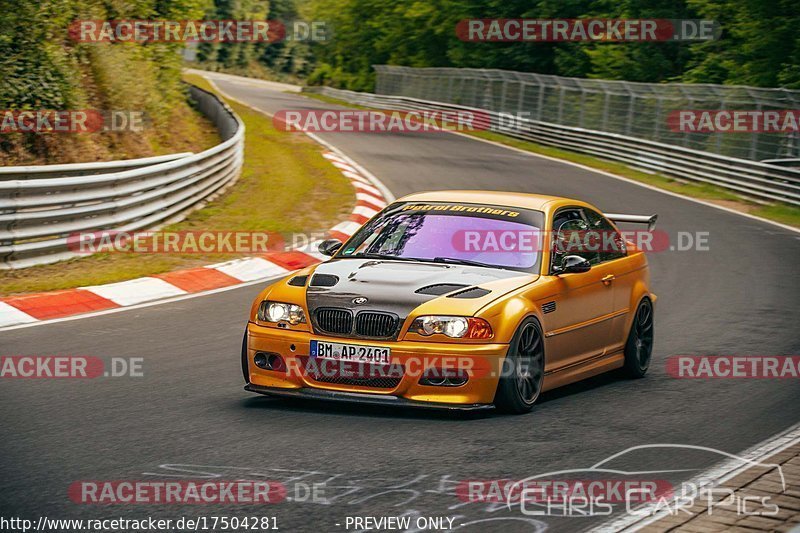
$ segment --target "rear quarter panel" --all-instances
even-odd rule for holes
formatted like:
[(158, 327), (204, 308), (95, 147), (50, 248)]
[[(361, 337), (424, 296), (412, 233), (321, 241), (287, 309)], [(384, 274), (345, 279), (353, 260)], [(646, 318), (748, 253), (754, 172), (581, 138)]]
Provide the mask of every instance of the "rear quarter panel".
[(650, 296), (650, 280), (648, 263), (644, 252), (634, 248), (629, 250), (628, 256), (619, 260), (620, 266), (615, 278), (614, 306), (621, 314), (613, 319), (611, 341), (608, 352), (612, 353), (623, 349), (627, 339), (638, 304), (646, 296)]

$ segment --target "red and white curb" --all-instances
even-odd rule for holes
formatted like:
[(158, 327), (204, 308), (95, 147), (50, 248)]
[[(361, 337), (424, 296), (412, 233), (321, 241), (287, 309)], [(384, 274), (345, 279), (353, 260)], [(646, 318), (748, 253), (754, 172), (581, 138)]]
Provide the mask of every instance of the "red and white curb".
[[(131, 306), (184, 295), (209, 291), (275, 277), (321, 262), (328, 258), (316, 252), (316, 243), (312, 243), (308, 249), (269, 253), (191, 269), (177, 271), (110, 284), (0, 298), (0, 328)], [(385, 188), (379, 182), (344, 155), (329, 150), (322, 154), (351, 181), (356, 193), (356, 204), (349, 218), (328, 230), (331, 237), (345, 241), (391, 200), (384, 192)]]

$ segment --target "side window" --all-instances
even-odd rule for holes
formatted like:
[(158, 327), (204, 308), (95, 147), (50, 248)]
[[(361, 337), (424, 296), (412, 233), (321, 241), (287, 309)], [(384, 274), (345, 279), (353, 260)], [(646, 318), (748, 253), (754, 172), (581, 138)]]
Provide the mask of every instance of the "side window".
[(560, 265), (565, 255), (578, 255), (592, 262), (597, 262), (597, 252), (591, 253), (583, 247), (583, 236), (588, 228), (587, 224), (582, 215), (580, 209), (563, 209), (556, 213), (553, 223), (552, 236), (551, 271), (553, 265)]
[(603, 262), (609, 261), (626, 256), (625, 240), (622, 236), (604, 216), (590, 209), (583, 210), (588, 225), (589, 235), (587, 238), (587, 245), (598, 252), (597, 262)]

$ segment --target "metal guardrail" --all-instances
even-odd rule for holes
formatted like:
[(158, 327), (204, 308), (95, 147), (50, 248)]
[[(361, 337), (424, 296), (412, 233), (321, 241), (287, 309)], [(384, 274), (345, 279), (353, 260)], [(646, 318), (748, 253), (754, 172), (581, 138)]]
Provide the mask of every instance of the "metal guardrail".
[(190, 92), (199, 109), (217, 128), (224, 142), (197, 154), (185, 153), (123, 161), (60, 165), (0, 167), (0, 269), (20, 268), (53, 262), (77, 256), (69, 247), (69, 236), (77, 233), (104, 230), (128, 231), (151, 229), (165, 223), (178, 221), (238, 179), (243, 161), (244, 125), (231, 109), (214, 95), (191, 85)]
[(500, 113), (484, 109), (407, 97), (356, 92), (325, 87), (312, 87), (304, 90), (337, 98), (353, 104), (369, 107), (405, 111), (444, 110), (473, 111), (476, 126), (521, 139), (622, 162), (638, 169), (691, 181), (708, 183), (720, 186), (757, 201), (779, 201), (798, 206), (800, 202), (800, 169), (786, 167), (716, 154), (624, 135), (519, 118), (514, 118), (514, 127), (508, 127), (509, 120)]
[(784, 158), (780, 159), (763, 160), (760, 162), (767, 164), (775, 165), (785, 167), (789, 167), (800, 168), (800, 158)]
[(712, 110), (780, 111), (797, 109), (800, 104), (800, 90), (715, 84), (651, 83), (565, 77), (507, 70), (439, 67), (417, 68), (392, 65), (374, 65), (376, 76), (376, 93), (442, 102), (520, 115), (525, 112), (532, 120), (565, 126), (618, 134), (736, 158), (754, 160), (800, 157), (800, 135), (796, 132), (773, 133), (691, 132), (674, 130), (678, 123), (677, 113), (682, 110)]

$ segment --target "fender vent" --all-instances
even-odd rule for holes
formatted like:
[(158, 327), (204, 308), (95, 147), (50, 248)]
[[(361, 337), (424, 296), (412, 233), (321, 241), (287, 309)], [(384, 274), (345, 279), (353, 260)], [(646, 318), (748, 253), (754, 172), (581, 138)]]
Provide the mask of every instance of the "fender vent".
[(542, 310), (545, 314), (553, 312), (556, 310), (556, 303), (555, 301), (551, 301), (546, 303), (542, 305)]
[(451, 295), (447, 298), (469, 299), (473, 299), (480, 298), (487, 295), (492, 291), (478, 287), (473, 287), (468, 289), (467, 289)]
[(444, 283), (440, 284), (435, 284), (423, 287), (416, 290), (415, 293), (428, 295), (439, 296), (452, 292), (456, 290), (461, 289), (468, 287), (468, 285), (460, 284), (451, 284)]
[(330, 287), (334, 286), (338, 283), (339, 279), (337, 276), (328, 274), (315, 274), (311, 280), (310, 286), (315, 287)]
[(292, 278), (288, 281), (288, 285), (293, 286), (301, 286), (299, 287), (305, 286), (306, 282), (307, 282), (308, 276), (304, 275), (302, 276), (296, 276)]

